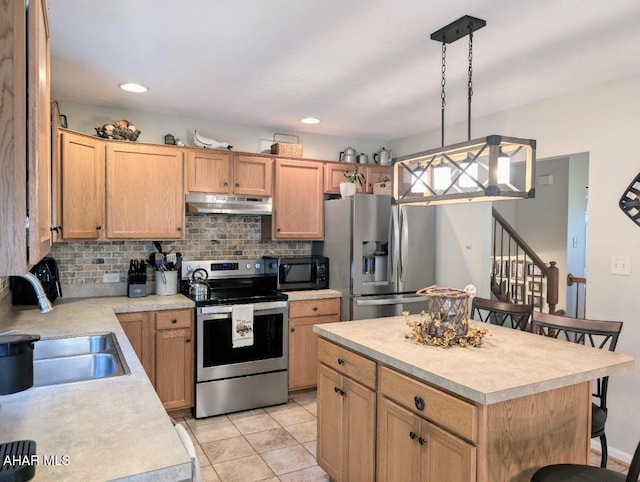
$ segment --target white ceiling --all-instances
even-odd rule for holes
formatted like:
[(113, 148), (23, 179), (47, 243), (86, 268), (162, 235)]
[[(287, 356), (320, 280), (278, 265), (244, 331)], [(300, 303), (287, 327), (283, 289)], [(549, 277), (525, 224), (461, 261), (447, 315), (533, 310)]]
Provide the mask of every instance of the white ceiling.
[[(503, 110), (606, 81), (640, 73), (640, 1), (636, 0), (342, 0), (114, 0), (107, 1), (49, 0), (52, 72), (52, 96), (56, 100), (207, 119), (293, 131), (361, 138), (389, 140), (440, 127), (441, 44), (430, 39), (430, 34), (462, 16), (469, 15), (486, 20), (487, 26), (474, 33), (473, 60), (473, 117)], [(468, 37), (447, 46), (446, 124), (467, 119), (466, 97)], [(138, 82), (150, 87), (146, 94), (127, 94), (116, 86), (123, 82)], [(317, 126), (303, 126), (298, 120), (311, 114), (323, 120)]]

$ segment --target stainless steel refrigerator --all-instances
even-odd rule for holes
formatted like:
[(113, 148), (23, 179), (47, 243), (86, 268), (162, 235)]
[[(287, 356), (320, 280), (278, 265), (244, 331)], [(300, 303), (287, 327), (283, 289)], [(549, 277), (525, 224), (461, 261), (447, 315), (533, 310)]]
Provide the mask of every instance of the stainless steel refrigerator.
[(346, 321), (399, 315), (405, 310), (415, 314), (426, 308), (425, 297), (416, 296), (415, 291), (435, 283), (435, 207), (391, 205), (390, 197), (382, 195), (356, 194), (353, 198), (325, 200), (324, 241), (312, 243), (312, 253), (329, 257), (329, 288), (342, 292), (341, 320)]

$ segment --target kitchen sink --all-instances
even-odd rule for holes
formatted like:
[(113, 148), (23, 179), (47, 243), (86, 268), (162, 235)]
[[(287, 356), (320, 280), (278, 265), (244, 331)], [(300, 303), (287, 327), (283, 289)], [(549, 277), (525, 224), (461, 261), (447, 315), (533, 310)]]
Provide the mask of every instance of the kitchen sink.
[(103, 333), (98, 334), (64, 337), (59, 338), (43, 339), (35, 343), (33, 355), (34, 360), (62, 357), (95, 353), (108, 352), (114, 346), (115, 338), (115, 333)]
[(48, 339), (40, 340), (34, 344), (33, 381), (33, 386), (44, 386), (121, 376), (130, 373), (129, 369), (125, 361), (114, 333), (97, 334)]

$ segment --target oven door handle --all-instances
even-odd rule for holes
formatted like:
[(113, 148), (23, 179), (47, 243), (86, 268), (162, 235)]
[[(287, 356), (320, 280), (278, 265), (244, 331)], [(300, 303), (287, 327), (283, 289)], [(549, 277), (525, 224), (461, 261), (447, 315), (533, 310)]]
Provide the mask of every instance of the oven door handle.
[(202, 315), (202, 321), (212, 320), (221, 319), (229, 319), (230, 317), (230, 312), (225, 312), (227, 313), (214, 314), (210, 314)]

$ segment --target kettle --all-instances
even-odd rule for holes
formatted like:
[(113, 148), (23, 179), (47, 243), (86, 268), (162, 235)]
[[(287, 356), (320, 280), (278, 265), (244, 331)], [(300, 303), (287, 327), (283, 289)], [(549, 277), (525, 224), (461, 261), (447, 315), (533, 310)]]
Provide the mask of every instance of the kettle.
[(344, 149), (346, 150), (340, 152), (339, 157), (339, 161), (341, 162), (352, 163), (356, 163), (357, 159), (357, 152), (354, 148), (348, 147)]
[[(192, 298), (196, 301), (202, 301), (208, 299), (209, 292), (209, 288), (206, 282), (208, 278), (208, 274), (206, 270), (202, 268), (198, 268), (192, 272), (192, 278), (190, 282), (189, 295)], [(195, 274), (199, 272), (204, 273), (204, 278), (196, 278)]]
[(373, 154), (373, 158), (374, 162), (379, 164), (382, 165), (389, 165), (391, 162), (391, 154), (392, 150), (388, 150), (387, 151), (385, 147), (382, 147), (381, 150)]

